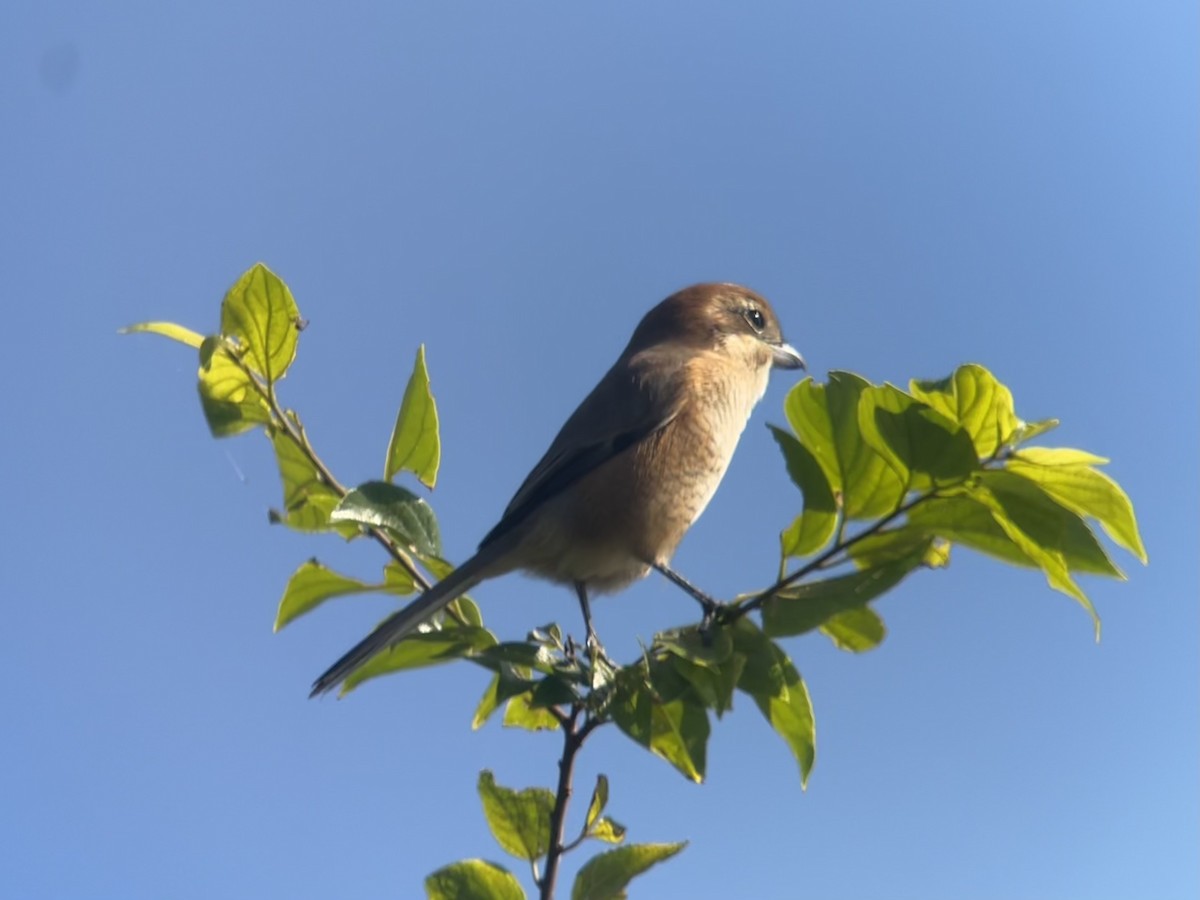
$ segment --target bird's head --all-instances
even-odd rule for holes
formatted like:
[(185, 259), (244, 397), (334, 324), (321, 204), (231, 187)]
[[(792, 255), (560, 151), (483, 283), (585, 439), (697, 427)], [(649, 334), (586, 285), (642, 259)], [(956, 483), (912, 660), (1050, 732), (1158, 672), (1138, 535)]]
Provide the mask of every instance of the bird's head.
[(805, 369), (803, 357), (784, 340), (778, 318), (767, 300), (750, 289), (731, 283), (702, 283), (684, 289), (672, 295), (648, 312), (635, 331), (627, 351), (642, 351), (658, 345), (674, 344), (696, 351), (718, 351), (742, 360), (755, 369), (780, 368)]

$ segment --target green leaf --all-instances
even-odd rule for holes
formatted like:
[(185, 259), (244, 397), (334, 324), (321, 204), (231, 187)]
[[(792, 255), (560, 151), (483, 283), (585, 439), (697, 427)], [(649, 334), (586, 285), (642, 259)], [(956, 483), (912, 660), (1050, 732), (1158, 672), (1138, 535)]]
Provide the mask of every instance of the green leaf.
[(713, 629), (707, 634), (703, 634), (699, 626), (691, 626), (686, 628), (667, 630), (656, 635), (655, 640), (656, 647), (702, 666), (715, 667), (727, 659), (732, 651), (732, 638), (725, 629)]
[(774, 730), (785, 740), (799, 765), (802, 783), (805, 788), (815, 760), (815, 720), (806, 686), (789, 657), (750, 622), (743, 618), (735, 624), (735, 648), (747, 659), (737, 687), (751, 696)]
[(908, 558), (916, 554), (924, 554), (922, 561), (927, 567), (938, 568), (947, 564), (948, 560), (945, 549), (933, 547), (928, 529), (910, 524), (906, 524), (899, 527), (881, 530), (859, 540), (845, 551), (859, 569), (864, 569)]
[(784, 558), (806, 556), (823, 548), (833, 536), (837, 522), (837, 504), (828, 480), (820, 464), (810, 450), (791, 434), (773, 426), (769, 426), (773, 436), (782, 451), (789, 476), (802, 492), (804, 504), (803, 511), (781, 535), (781, 549)]
[(816, 385), (808, 378), (791, 390), (785, 402), (785, 413), (800, 441), (819, 463), (835, 495), (840, 493), (845, 516), (850, 519), (873, 519), (893, 511), (903, 499), (904, 483), (882, 457), (864, 441), (858, 423), (858, 407), (861, 394), (871, 383), (850, 372), (831, 372), (828, 385)]
[(221, 310), (221, 335), (236, 339), (247, 365), (270, 385), (282, 378), (295, 358), (301, 321), (297, 306), (286, 284), (261, 263), (257, 263), (243, 274), (224, 297)]
[(493, 863), (478, 859), (469, 859), (452, 864), (436, 871), (426, 878), (425, 885), (428, 900), (525, 900), (526, 895), (518, 880), (507, 870)]
[(1033, 483), (1017, 475), (1002, 471), (987, 471), (968, 496), (986, 506), (1005, 533), (1044, 573), (1051, 587), (1074, 598), (1088, 613), (1093, 622), (1097, 641), (1100, 633), (1100, 620), (1090, 600), (1072, 578), (1068, 556), (1076, 560), (1086, 560), (1086, 572), (1106, 567), (1102, 574), (1120, 575), (1081, 519), (1052, 500)]
[[(1038, 484), (1014, 472), (994, 471), (985, 474), (980, 483), (1006, 508), (1007, 517), (1039, 544), (1060, 554), (1070, 571), (1123, 579), (1124, 575), (1111, 560), (1090, 529), (1080, 516), (1059, 502)], [(985, 501), (995, 518), (995, 507)], [(977, 499), (972, 491), (971, 498)]]
[[(502, 665), (493, 677), (479, 703), (472, 721), (472, 729), (479, 729), (501, 704), (513, 697), (531, 691), (535, 684), (529, 678), (529, 670), (521, 670), (514, 666)], [(473, 658), (473, 662), (479, 662), (478, 658)]]
[(474, 731), (482, 727), (495, 711), (503, 700), (500, 693), (501, 689), (501, 678), (497, 672), (493, 677), (476, 707), (471, 726)]
[(203, 412), (212, 435), (217, 438), (235, 435), (270, 422), (271, 418), (269, 407), (248, 375), (227, 353), (218, 337), (210, 337), (203, 340), (200, 350), (200, 368), (198, 374), (198, 388)]
[(910, 384), (910, 391), (915, 398), (927, 404), (952, 421), (961, 424), (972, 440), (978, 457), (987, 458), (1010, 439), (1022, 424), (1015, 414), (1011, 392), (986, 369), (978, 364), (968, 364), (959, 367), (952, 376), (936, 381), (913, 380)]
[(585, 822), (585, 830), (590, 831), (605, 809), (608, 801), (608, 780), (605, 775), (599, 774), (589, 805)]
[[(409, 595), (416, 591), (417, 585), (412, 574), (397, 561), (393, 560), (386, 565), (384, 571), (386, 592), (400, 595)], [(481, 625), (481, 622), (474, 622), (470, 624)]]
[[(282, 429), (276, 429), (270, 435), (283, 488), (283, 512), (274, 516), (276, 520), (293, 529), (304, 532), (319, 532), (334, 529), (330, 516), (340, 501), (338, 493), (327, 484), (299, 445)], [(353, 525), (335, 526), (339, 533), (349, 536), (358, 531)]]
[(572, 888), (571, 900), (619, 900), (625, 896), (625, 889), (633, 878), (643, 873), (654, 865), (675, 855), (686, 846), (687, 842), (676, 843), (640, 844), (622, 847), (599, 854), (583, 865), (579, 871)]
[(741, 654), (731, 654), (719, 666), (711, 665), (701, 665), (680, 656), (671, 656), (670, 661), (676, 672), (689, 683), (702, 703), (713, 710), (720, 717), (732, 708), (732, 696), (745, 661)]
[(531, 709), (545, 709), (551, 707), (570, 705), (580, 700), (580, 696), (574, 686), (562, 676), (553, 673), (537, 680), (529, 698), (529, 705)]
[(203, 340), (201, 335), (183, 326), (168, 322), (143, 322), (130, 325), (118, 330), (120, 334), (146, 333), (157, 334), (184, 344), (195, 349), (199, 349)]
[(913, 507), (907, 514), (910, 526), (927, 535), (932, 534), (1015, 565), (1037, 568), (1037, 564), (1027, 556), (998, 523), (988, 508), (966, 495), (943, 498), (930, 498)]
[(1051, 418), (1031, 423), (1022, 422), (1018, 427), (1009, 440), (1009, 444), (1019, 445), (1042, 435), (1058, 427), (1060, 423), (1058, 419)]
[(440, 532), (434, 512), (425, 501), (406, 489), (386, 482), (369, 481), (350, 491), (341, 501), (329, 517), (336, 522), (354, 522), (364, 526), (380, 528), (413, 552), (422, 556), (441, 556)]
[(866, 387), (861, 394), (858, 408), (859, 426), (864, 441), (885, 459), (907, 488), (919, 489), (962, 482), (980, 466), (972, 440), (963, 428), (934, 409), (890, 385)]
[(478, 606), (468, 595), (462, 595), (454, 600), (447, 608), (447, 612), (451, 611), (468, 626), (483, 627), (483, 620)]
[(1132, 504), (1128, 496), (1113, 479), (1091, 467), (1108, 461), (1103, 458), (1076, 450), (1060, 448), (1031, 448), (1021, 449), (1011, 457), (1006, 467), (1010, 471), (1037, 483), (1041, 489), (1060, 504), (1078, 515), (1095, 519), (1115, 543), (1132, 553), (1143, 563), (1149, 561), (1138, 529)]
[(529, 788), (518, 791), (498, 785), (490, 771), (484, 770), (480, 774), (477, 786), (487, 822), (495, 839), (505, 851), (516, 858), (528, 861), (535, 861), (547, 853), (550, 843), (550, 822), (555, 800), (553, 793), (546, 788)]
[(495, 643), (495, 637), (485, 629), (472, 627), (455, 627), (413, 633), (376, 655), (345, 679), (339, 696), (343, 696), (366, 681), (395, 672), (435, 665), (469, 657)]
[(623, 841), (627, 830), (624, 826), (608, 817), (600, 817), (588, 831), (588, 837), (594, 838), (606, 843), (618, 844)]
[(832, 491), (839, 494), (843, 492), (842, 466), (838, 455), (833, 422), (830, 416), (826, 386), (807, 377), (793, 387), (785, 399), (785, 416), (803, 446), (807, 449), (821, 468)]
[(706, 764), (706, 747), (711, 727), (704, 704), (687, 683), (675, 673), (668, 663), (652, 662), (649, 671), (653, 673), (651, 682), (646, 680), (645, 669), (640, 679), (627, 676), (620, 680), (614, 692), (611, 709), (613, 718), (620, 729), (635, 741), (667, 761), (691, 781), (703, 781)]
[(402, 470), (412, 471), (421, 482), (431, 489), (435, 486), (440, 460), (440, 444), (438, 414), (431, 391), (425, 358), (425, 347), (421, 345), (405, 392), (389, 444), (385, 464), (385, 480), (391, 481), (396, 473)]
[(560, 728), (559, 722), (545, 706), (535, 707), (532, 703), (531, 693), (527, 692), (515, 696), (508, 700), (503, 719), (503, 726), (511, 728), (517, 728), (530, 731), (548, 731)]
[(778, 637), (799, 635), (818, 628), (838, 614), (864, 607), (871, 601), (894, 587), (924, 561), (926, 551), (933, 540), (927, 537), (925, 546), (920, 546), (908, 556), (838, 577), (799, 584), (784, 589), (764, 602), (762, 609), (763, 629), (766, 635)]
[(872, 649), (880, 644), (886, 636), (886, 628), (880, 616), (869, 607), (865, 606), (838, 613), (824, 622), (820, 627), (821, 632), (831, 639), (837, 648), (845, 651), (859, 653)]
[(556, 660), (553, 652), (545, 646), (536, 642), (518, 641), (505, 641), (496, 644), (480, 654), (477, 660), (480, 664), (498, 671), (505, 664), (534, 670), (548, 675), (556, 672)]
[(287, 624), (314, 609), (328, 599), (340, 596), (385, 591), (387, 585), (373, 585), (345, 576), (325, 567), (315, 559), (310, 559), (301, 565), (291, 576), (280, 601), (273, 630), (278, 631)]

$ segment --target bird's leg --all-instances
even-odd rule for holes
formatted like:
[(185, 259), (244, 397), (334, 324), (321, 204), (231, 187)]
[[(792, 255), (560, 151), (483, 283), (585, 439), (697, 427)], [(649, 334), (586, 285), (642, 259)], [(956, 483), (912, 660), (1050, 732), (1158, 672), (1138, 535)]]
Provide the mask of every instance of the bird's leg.
[(707, 633), (714, 622), (716, 614), (721, 604), (692, 584), (688, 580), (665, 564), (655, 562), (653, 567), (688, 594), (700, 604), (703, 610), (703, 617), (701, 627), (702, 633)]
[(587, 594), (586, 584), (582, 582), (575, 582), (574, 586), (577, 594), (585, 626), (586, 639), (585, 645), (592, 656), (600, 645), (594, 630), (589, 602)]

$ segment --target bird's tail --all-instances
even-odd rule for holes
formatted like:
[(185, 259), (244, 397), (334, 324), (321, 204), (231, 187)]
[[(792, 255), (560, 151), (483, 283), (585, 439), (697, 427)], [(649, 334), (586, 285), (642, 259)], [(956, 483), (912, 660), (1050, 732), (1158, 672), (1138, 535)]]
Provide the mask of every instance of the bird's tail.
[(479, 552), (425, 592), (418, 598), (380, 623), (371, 633), (347, 652), (314, 682), (310, 697), (314, 697), (332, 690), (372, 657), (401, 639), (461, 595), (486, 578), (499, 573), (488, 569), (498, 554), (489, 547)]

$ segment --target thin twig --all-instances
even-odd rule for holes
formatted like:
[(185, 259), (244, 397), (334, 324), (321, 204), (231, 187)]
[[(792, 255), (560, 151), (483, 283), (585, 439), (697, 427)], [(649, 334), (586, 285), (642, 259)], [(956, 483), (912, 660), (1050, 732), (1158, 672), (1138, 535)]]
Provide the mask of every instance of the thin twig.
[(572, 791), (573, 771), (576, 755), (591, 732), (602, 723), (602, 719), (589, 718), (580, 726), (578, 717), (584, 708), (582, 701), (571, 705), (569, 714), (565, 712), (563, 752), (559, 762), (559, 775), (550, 824), (550, 840), (543, 877), (538, 883), (540, 900), (553, 900), (559, 864), (562, 856), (571, 847), (577, 846), (578, 841), (568, 845), (564, 844), (566, 814)]
[(825, 551), (795, 571), (783, 577), (770, 587), (762, 591), (746, 603), (733, 607), (725, 607), (717, 618), (726, 623), (730, 623), (759, 608), (769, 599), (787, 587), (811, 573), (824, 567), (838, 554), (845, 551), (864, 539), (878, 532), (900, 516), (906, 513), (919, 504), (938, 495), (936, 490), (922, 494), (903, 504), (859, 533), (848, 539), (836, 543)]
[[(246, 376), (267, 405), (274, 422), (300, 450), (323, 482), (342, 499), (350, 492), (332, 473), (316, 453), (311, 445), (303, 428), (287, 414), (278, 401), (273, 384), (267, 382), (247, 366), (242, 358), (227, 347), (222, 347), (228, 356)], [(392, 539), (386, 532), (376, 526), (367, 526), (366, 531), (406, 572), (422, 590), (428, 590), (431, 584), (408, 555)]]

